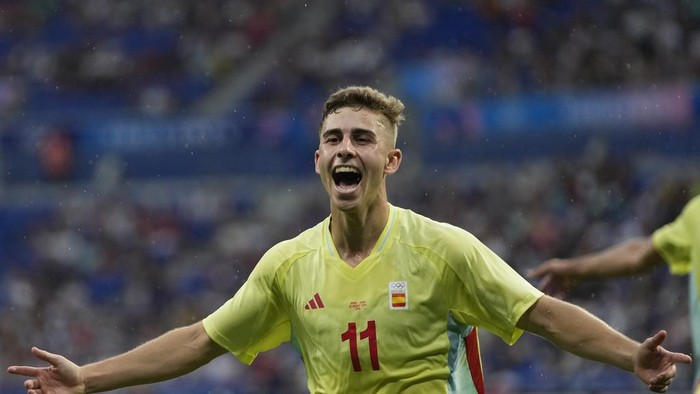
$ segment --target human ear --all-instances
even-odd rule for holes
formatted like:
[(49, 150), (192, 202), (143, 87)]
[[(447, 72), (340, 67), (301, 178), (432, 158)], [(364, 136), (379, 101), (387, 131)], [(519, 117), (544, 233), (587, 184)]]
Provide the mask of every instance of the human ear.
[(316, 150), (314, 159), (315, 171), (318, 174), (320, 174), (319, 161), (319, 159), (320, 155), (318, 150)]
[(402, 153), (400, 149), (395, 148), (390, 150), (387, 156), (386, 163), (384, 169), (384, 173), (388, 175), (395, 173), (398, 169), (400, 165), (402, 157)]

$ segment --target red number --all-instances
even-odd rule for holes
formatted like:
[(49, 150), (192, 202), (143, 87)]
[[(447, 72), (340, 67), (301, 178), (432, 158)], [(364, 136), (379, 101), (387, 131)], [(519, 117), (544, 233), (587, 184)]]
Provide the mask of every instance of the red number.
[[(370, 359), (373, 370), (380, 370), (376, 334), (376, 325), (374, 320), (372, 320), (367, 322), (367, 328), (359, 333), (360, 340), (368, 339)], [(350, 322), (346, 331), (340, 335), (342, 342), (348, 341), (350, 348), (350, 355), (354, 371), (358, 372), (362, 370), (358, 352), (357, 328), (355, 322)]]
[(366, 329), (360, 333), (360, 340), (368, 339), (369, 344), (370, 358), (373, 371), (374, 370), (379, 370), (379, 363), (377, 346), (376, 329), (375, 320), (370, 320), (372, 321), (368, 321), (368, 325)]
[(356, 323), (352, 322), (348, 324), (348, 330), (340, 335), (343, 342), (349, 341), (350, 350), (350, 354), (353, 366), (353, 371), (361, 371), (361, 367), (358, 354), (357, 344), (356, 327)]

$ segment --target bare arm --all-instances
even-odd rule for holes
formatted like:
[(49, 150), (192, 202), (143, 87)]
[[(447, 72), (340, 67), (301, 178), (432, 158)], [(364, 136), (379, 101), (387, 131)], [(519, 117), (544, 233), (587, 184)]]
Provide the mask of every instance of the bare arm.
[(598, 252), (567, 259), (551, 259), (536, 267), (528, 272), (529, 277), (540, 279), (539, 287), (547, 293), (559, 297), (564, 297), (566, 293), (576, 286), (579, 282), (588, 279), (595, 279), (610, 278), (638, 274), (649, 270), (663, 263), (663, 259), (654, 249), (651, 237), (641, 237), (617, 244)]
[[(174, 378), (195, 370), (226, 351), (210, 339), (201, 322), (192, 325), (172, 330), (127, 352), (105, 360), (79, 367), (62, 356), (53, 354), (34, 348), (33, 353), (41, 359), (50, 363), (52, 367), (40, 368), (21, 366), (8, 367), (8, 372), (27, 376), (31, 378), (24, 383), (29, 393), (39, 392), (44, 394), (61, 393), (87, 393), (107, 391), (123, 387), (151, 383)], [(38, 389), (42, 391), (31, 391)]]
[(130, 351), (106, 360), (87, 365), (81, 368), (84, 376), (87, 392), (94, 392), (110, 390), (128, 385), (145, 384), (174, 378), (190, 372), (200, 367), (226, 351), (209, 338), (201, 322), (189, 326), (173, 330)]
[[(628, 371), (633, 371), (633, 355), (639, 344), (616, 331), (604, 322), (578, 306), (544, 295), (522, 317), (518, 323), (518, 327), (545, 338), (560, 348), (581, 357), (606, 363)], [(615, 348), (614, 352), (608, 351)]]
[(688, 363), (692, 360), (685, 354), (669, 352), (660, 346), (666, 335), (663, 331), (648, 339), (642, 344), (627, 337), (614, 329), (598, 318), (578, 306), (544, 295), (519, 320), (518, 327), (543, 337), (563, 350), (584, 358), (601, 362), (635, 373), (652, 391), (665, 392), (676, 373), (676, 363)]

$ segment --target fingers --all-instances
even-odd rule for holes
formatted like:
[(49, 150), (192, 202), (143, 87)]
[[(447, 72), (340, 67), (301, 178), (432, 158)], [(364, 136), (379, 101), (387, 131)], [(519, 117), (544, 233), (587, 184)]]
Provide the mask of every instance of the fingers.
[(541, 279), (544, 275), (551, 274), (550, 268), (551, 264), (551, 260), (549, 260), (533, 268), (529, 269), (526, 273), (527, 276), (531, 278), (537, 278)]
[(40, 389), (41, 386), (39, 381), (35, 379), (29, 379), (24, 382), (24, 387), (29, 390), (34, 389)]
[(672, 373), (667, 373), (661, 374), (655, 378), (651, 380), (649, 385), (649, 389), (654, 392), (664, 393), (668, 391), (669, 387), (672, 382), (675, 375), (675, 367)]
[(672, 383), (673, 379), (672, 378), (667, 380), (665, 380), (657, 383), (653, 382), (649, 384), (649, 390), (654, 392), (663, 393), (667, 392), (671, 383)]
[(557, 283), (556, 279), (550, 274), (545, 274), (541, 279), (538, 285), (538, 289), (547, 294), (558, 299), (565, 299), (567, 294), (565, 288), (561, 284)]
[(543, 277), (539, 277), (540, 281), (538, 285), (538, 288), (543, 291), (551, 286), (552, 279), (552, 275), (544, 275)]
[(656, 350), (657, 347), (661, 345), (666, 338), (667, 334), (665, 330), (660, 330), (657, 334), (650, 338), (648, 338), (644, 341), (644, 345), (649, 349), (653, 351)]
[(667, 386), (649, 386), (650, 391), (658, 393), (665, 393), (667, 392), (669, 387)]
[(49, 352), (36, 347), (32, 347), (31, 351), (34, 356), (55, 366), (59, 363), (61, 356)]
[(536, 279), (538, 278), (543, 274), (541, 273), (542, 267), (540, 266), (533, 268), (526, 271), (526, 276), (530, 278), (534, 278)]
[(692, 363), (692, 357), (686, 354), (680, 353), (670, 353), (671, 360), (675, 363), (680, 363), (687, 364)]
[(684, 353), (670, 352), (660, 346), (667, 337), (667, 332), (664, 330), (660, 330), (657, 334), (652, 337), (645, 340), (644, 344), (649, 350), (654, 351), (658, 351), (660, 350), (667, 354), (667, 356), (671, 359), (670, 361), (674, 363), (683, 363), (687, 364), (692, 362), (692, 357)]
[(39, 368), (32, 367), (28, 366), (12, 366), (7, 369), (8, 374), (9, 373), (19, 375), (28, 376), (32, 377), (37, 376), (39, 369)]
[(557, 298), (562, 299), (561, 292), (554, 279), (551, 274), (546, 274), (541, 280), (538, 286), (539, 289), (545, 293)]
[(650, 386), (666, 386), (670, 385), (673, 379), (676, 375), (676, 370), (675, 365), (664, 372), (661, 373), (654, 378), (649, 381)]
[[(31, 351), (34, 356), (55, 366), (59, 363), (61, 356), (42, 350), (36, 347), (32, 347)], [(33, 377), (37, 376), (41, 368), (39, 368), (28, 366), (11, 366), (7, 368), (7, 372), (13, 374), (26, 376)]]
[(35, 379), (29, 379), (24, 382), (24, 386), (27, 390), (27, 394), (43, 394), (44, 392), (41, 387), (41, 384), (39, 380)]

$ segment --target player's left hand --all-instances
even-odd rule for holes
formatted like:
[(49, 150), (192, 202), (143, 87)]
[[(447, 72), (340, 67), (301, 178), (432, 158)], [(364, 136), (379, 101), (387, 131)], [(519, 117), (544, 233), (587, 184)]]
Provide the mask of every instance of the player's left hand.
[(661, 343), (666, 339), (667, 335), (666, 331), (661, 330), (654, 336), (646, 339), (640, 346), (635, 357), (634, 372), (648, 387), (651, 392), (663, 393), (667, 392), (672, 381), (676, 374), (676, 363), (692, 363), (692, 358), (688, 355), (681, 353), (670, 352), (662, 347)]

